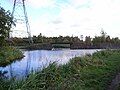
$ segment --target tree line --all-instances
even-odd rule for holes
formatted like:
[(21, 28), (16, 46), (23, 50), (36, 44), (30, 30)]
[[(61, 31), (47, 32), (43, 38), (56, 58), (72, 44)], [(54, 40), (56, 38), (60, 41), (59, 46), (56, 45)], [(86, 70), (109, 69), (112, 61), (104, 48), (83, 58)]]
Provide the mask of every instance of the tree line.
[[(107, 36), (106, 32), (102, 31), (101, 32), (100, 36), (96, 36), (93, 38), (89, 37), (91, 36), (87, 36), (86, 35), (85, 40), (80, 39), (78, 36), (61, 36), (61, 35), (57, 37), (47, 37), (42, 35), (41, 33), (37, 36), (33, 35), (35, 36), (32, 37), (34, 44), (67, 44), (67, 43), (72, 45), (73, 47), (78, 48), (120, 48), (120, 39), (118, 37), (112, 38), (108, 35)], [(15, 45), (24, 45), (28, 44), (28, 38), (19, 38), (16, 37), (12, 38), (12, 39)]]
[[(107, 34), (107, 33), (102, 30), (100, 36), (96, 36), (93, 38), (89, 37), (91, 36), (87, 36), (86, 35), (85, 40), (80, 39), (78, 36), (61, 36), (61, 35), (57, 37), (47, 37), (41, 34), (43, 33), (38, 34), (40, 35), (35, 36), (35, 35), (32, 37), (34, 44), (50, 44), (57, 43), (55, 44), (60, 44), (64, 43), (63, 44), (67, 43), (72, 44), (70, 45), (74, 48), (120, 48), (120, 39), (118, 37), (112, 38), (108, 35)], [(16, 46), (21, 45), (29, 45), (29, 39), (25, 37), (22, 38), (16, 37), (9, 38), (9, 33), (11, 32), (10, 30), (12, 25), (16, 26), (15, 25), (15, 21), (14, 23), (13, 18), (10, 12), (9, 11), (5, 11), (1, 6), (0, 8), (0, 46), (3, 46), (7, 44), (16, 45)]]

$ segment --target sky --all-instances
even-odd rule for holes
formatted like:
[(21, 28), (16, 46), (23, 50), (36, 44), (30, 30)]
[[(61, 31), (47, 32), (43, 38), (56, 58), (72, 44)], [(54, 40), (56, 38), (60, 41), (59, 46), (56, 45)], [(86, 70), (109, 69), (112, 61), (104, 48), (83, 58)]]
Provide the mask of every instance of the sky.
[[(58, 36), (60, 35), (65, 36), (69, 35), (70, 36), (76, 36), (80, 37), (81, 35), (85, 36), (89, 36), (93, 37), (100, 34), (102, 28), (106, 33), (112, 37), (120, 37), (120, 0), (25, 0), (27, 13), (30, 26), (31, 34), (34, 35), (39, 35), (39, 33), (43, 33), (41, 34), (49, 37), (50, 36)], [(14, 0), (0, 0), (0, 6), (1, 6), (6, 10), (10, 10), (12, 13), (13, 1)], [(20, 10), (17, 10), (17, 13), (21, 13)], [(19, 0), (17, 1), (21, 1), (23, 0)]]

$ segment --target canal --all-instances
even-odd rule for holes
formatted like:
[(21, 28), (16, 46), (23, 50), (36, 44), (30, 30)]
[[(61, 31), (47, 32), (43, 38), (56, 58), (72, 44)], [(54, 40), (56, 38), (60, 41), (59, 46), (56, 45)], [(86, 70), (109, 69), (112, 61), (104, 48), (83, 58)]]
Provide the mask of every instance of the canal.
[(9, 78), (13, 77), (18, 78), (19, 78), (27, 76), (30, 72), (35, 72), (39, 70), (41, 70), (46, 67), (51, 63), (55, 62), (59, 65), (65, 64), (71, 59), (75, 57), (87, 55), (85, 54), (91, 54), (95, 52), (101, 50), (99, 49), (82, 49), (74, 50), (66, 49), (62, 49), (60, 50), (39, 50), (27, 51), (23, 51), (23, 52), (25, 56), (23, 59), (19, 60), (16, 61), (9, 65), (5, 67), (0, 67), (0, 70), (3, 71), (8, 72), (4, 75)]

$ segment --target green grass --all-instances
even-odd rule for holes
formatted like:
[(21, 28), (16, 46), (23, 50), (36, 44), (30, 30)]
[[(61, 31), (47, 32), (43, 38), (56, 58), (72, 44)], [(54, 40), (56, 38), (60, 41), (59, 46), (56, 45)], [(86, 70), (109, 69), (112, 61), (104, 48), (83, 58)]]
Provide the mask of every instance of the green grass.
[(117, 89), (118, 90), (120, 90), (120, 83), (119, 86)]
[[(7, 81), (6, 83), (8, 83), (7, 85), (4, 89), (1, 85), (2, 88), (0, 90), (39, 90), (106, 90), (106, 89), (108, 85), (114, 77), (120, 70), (120, 51), (118, 50), (105, 50), (107, 51), (102, 51), (94, 53), (92, 56), (88, 55), (87, 55), (83, 57), (76, 57), (70, 60), (70, 62), (65, 65), (59, 66), (55, 63), (50, 64), (47, 68), (45, 68), (41, 71), (35, 73), (31, 73), (26, 79), (19, 81), (13, 80), (11, 84), (11, 82), (12, 81)], [(6, 82), (4, 80), (2, 81)]]
[(4, 47), (0, 48), (0, 66), (5, 66), (11, 63), (17, 59), (19, 59), (23, 57), (24, 57), (22, 52), (19, 50), (13, 47)]

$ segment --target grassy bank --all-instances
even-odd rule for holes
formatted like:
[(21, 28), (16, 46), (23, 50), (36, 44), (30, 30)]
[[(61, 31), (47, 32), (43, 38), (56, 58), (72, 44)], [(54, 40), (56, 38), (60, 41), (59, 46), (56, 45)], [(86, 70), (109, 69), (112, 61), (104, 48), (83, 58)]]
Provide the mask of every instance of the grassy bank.
[(24, 57), (22, 52), (19, 50), (13, 47), (4, 47), (0, 48), (0, 66), (5, 66), (9, 64), (17, 59), (19, 59), (23, 57)]
[[(95, 53), (91, 56), (92, 55), (87, 55), (84, 57), (75, 57), (75, 58), (70, 60), (70, 62), (65, 65), (59, 66), (56, 65), (56, 63), (50, 64), (49, 67), (46, 68), (39, 72), (35, 73), (31, 73), (27, 79), (19, 81), (8, 81), (2, 80), (1, 83), (0, 90), (17, 90), (15, 89), (22, 90), (106, 90), (106, 89), (108, 85), (114, 77), (116, 73), (120, 71), (120, 51), (116, 51), (114, 50), (112, 51), (108, 50), (106, 51), (102, 51)], [(3, 84), (4, 83), (6, 84)]]

